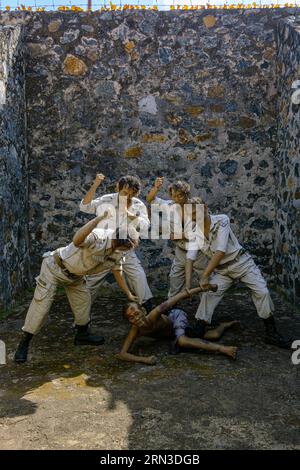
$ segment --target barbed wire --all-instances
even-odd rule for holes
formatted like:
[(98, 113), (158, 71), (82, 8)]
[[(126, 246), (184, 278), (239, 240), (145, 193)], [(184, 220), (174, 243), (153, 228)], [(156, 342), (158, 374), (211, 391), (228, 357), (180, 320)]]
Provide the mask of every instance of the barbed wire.
[[(129, 4), (120, 2), (119, 0), (117, 8), (112, 8), (105, 2), (97, 6), (93, 6), (93, 11), (103, 8), (113, 11), (120, 9), (143, 9), (148, 7), (152, 8), (155, 7), (159, 8), (166, 7), (172, 9), (192, 9), (196, 7), (210, 9), (216, 7), (224, 9), (236, 8), (246, 8), (257, 9), (265, 7), (266, 8), (288, 8), (299, 7), (299, 3), (276, 3), (268, 4), (262, 1), (258, 3), (256, 7), (253, 6), (245, 1), (234, 4), (229, 3), (225, 4), (222, 2), (218, 3), (216, 0), (214, 4), (192, 3), (191, 0), (188, 1), (172, 0), (172, 4), (160, 4), (156, 2), (154, 6), (153, 3), (142, 2), (139, 0), (134, 4)], [(6, 1), (4, 6), (0, 6), (0, 11), (4, 11), (5, 8), (24, 10), (32, 9), (33, 11), (39, 8), (52, 8), (56, 10), (60, 7), (68, 9), (74, 8), (74, 12), (77, 7), (86, 7), (88, 2), (82, 3), (75, 2), (76, 4), (70, 0), (57, 2), (56, 4), (53, 0), (50, 4), (41, 3), (41, 4), (34, 1), (34, 4), (24, 5), (19, 3), (19, 1), (14, 4), (7, 3)]]
[[(250, 2), (246, 0), (239, 1), (235, 3), (227, 2), (220, 0), (205, 1), (197, 0), (154, 0), (145, 2), (142, 0), (117, 0), (112, 2), (105, 0), (92, 2), (92, 11), (97, 11), (101, 10), (112, 11), (133, 9), (142, 10), (146, 9), (159, 10), (163, 10), (167, 9), (174, 10), (185, 10), (212, 9), (216, 8), (221, 9), (245, 9), (268, 8), (299, 7), (299, 2), (277, 2), (260, 0), (256, 2)], [(70, 0), (45, 0), (41, 2), (34, 0), (20, 0), (10, 1), (0, 0), (0, 11), (12, 11), (16, 10), (27, 11), (40, 11), (38, 10), (54, 11), (58, 10), (65, 11), (88, 11), (88, 1), (81, 3)]]

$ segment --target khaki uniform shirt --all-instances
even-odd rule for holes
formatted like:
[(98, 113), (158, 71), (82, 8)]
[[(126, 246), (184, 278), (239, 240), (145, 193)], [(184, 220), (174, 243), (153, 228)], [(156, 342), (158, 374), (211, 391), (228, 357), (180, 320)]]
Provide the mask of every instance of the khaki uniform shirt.
[[(91, 214), (95, 214), (98, 216), (104, 213), (108, 209), (114, 207), (120, 228), (125, 221), (127, 223), (128, 227), (131, 226), (141, 232), (146, 234), (150, 225), (147, 209), (144, 203), (137, 198), (133, 197), (131, 205), (128, 209), (130, 212), (137, 216), (136, 219), (132, 220), (128, 219), (127, 215), (124, 210), (120, 210), (119, 197), (119, 193), (114, 193), (110, 194), (107, 194), (93, 200), (88, 204), (83, 204), (82, 200), (79, 207), (81, 211)], [(99, 228), (114, 228), (111, 224), (115, 221), (110, 217), (101, 221), (98, 225)]]
[(112, 231), (105, 230), (96, 228), (88, 235), (83, 243), (78, 247), (71, 243), (65, 247), (60, 248), (56, 250), (61, 258), (66, 269), (73, 274), (80, 276), (96, 274), (111, 268), (112, 269), (121, 271), (124, 256), (124, 252), (116, 250), (113, 251), (111, 247), (111, 237)]
[(203, 252), (208, 258), (212, 258), (216, 251), (220, 251), (225, 252), (225, 255), (221, 261), (220, 266), (234, 259), (242, 248), (231, 228), (230, 224), (230, 220), (228, 216), (223, 214), (218, 215), (210, 215), (211, 219), (210, 232), (209, 230), (208, 240), (203, 233), (197, 233), (199, 250), (189, 250), (187, 257), (190, 259), (196, 259), (198, 251)]
[[(155, 197), (151, 204), (151, 207), (154, 203), (156, 205), (158, 210), (162, 213), (164, 222), (169, 224), (170, 228), (170, 232), (177, 236), (183, 236), (183, 232), (184, 228), (183, 223), (183, 212), (180, 206), (172, 200), (163, 199), (158, 197)], [(173, 241), (182, 249), (186, 250), (186, 243), (184, 240), (175, 238)], [(170, 215), (170, 218), (167, 217)]]

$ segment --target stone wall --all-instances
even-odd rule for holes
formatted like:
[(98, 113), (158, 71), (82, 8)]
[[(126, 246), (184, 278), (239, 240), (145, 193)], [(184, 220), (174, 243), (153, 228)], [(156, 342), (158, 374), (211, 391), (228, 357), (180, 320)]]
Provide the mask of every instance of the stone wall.
[[(277, 64), (278, 84), (278, 111), (279, 115), (278, 138), (278, 149), (276, 155), (276, 185), (277, 189), (276, 202), (276, 227), (275, 242), (276, 269), (279, 285), (291, 301), (299, 304), (300, 298), (300, 157), (299, 153), (300, 129), (300, 21), (292, 18), (279, 24), (278, 31), (278, 60)], [(293, 88), (293, 83), (298, 80), (297, 89)]]
[[(274, 12), (266, 10), (259, 12), (219, 12), (214, 14), (195, 12), (124, 12), (97, 14), (56, 13), (35, 15), (27, 25), (27, 81), (28, 137), (30, 156), (30, 189), (31, 221), (30, 230), (33, 256), (37, 262), (43, 250), (65, 244), (76, 226), (86, 220), (86, 216), (78, 212), (78, 204), (99, 170), (108, 176), (102, 191), (111, 191), (118, 177), (125, 173), (138, 174), (144, 182), (143, 198), (156, 175), (164, 175), (167, 183), (181, 177), (192, 184), (194, 195), (200, 191), (214, 210), (227, 212), (236, 221), (236, 229), (241, 239), (258, 258), (265, 271), (271, 275), (273, 264), (274, 203), (274, 166), (273, 153), (276, 137), (276, 122), (274, 109), (275, 87), (275, 68)], [(171, 262), (170, 246), (148, 242), (142, 244), (145, 264), (155, 269), (157, 285), (166, 284), (165, 266)], [(162, 269), (164, 273), (162, 279), (156, 272)]]
[(25, 285), (29, 278), (28, 237), (28, 196), (27, 163), (25, 128), (24, 62), (23, 53), (22, 30), (20, 26), (12, 27), (0, 27), (0, 217), (1, 221), (0, 228), (0, 304), (1, 308), (9, 303), (12, 297)]
[[(131, 11), (96, 13), (53, 12), (49, 13), (10, 12), (1, 14), (0, 24), (25, 24), (27, 123), (30, 183), (30, 215), (31, 259), (34, 272), (38, 270), (42, 252), (67, 243), (76, 228), (87, 220), (87, 216), (78, 210), (78, 204), (99, 171), (107, 176), (100, 193), (112, 191), (119, 176), (129, 172), (140, 176), (144, 184), (142, 195), (143, 199), (157, 175), (164, 175), (166, 181), (162, 196), (166, 196), (168, 183), (179, 178), (190, 181), (194, 194), (201, 194), (215, 212), (227, 212), (234, 220), (234, 229), (245, 246), (253, 253), (269, 279), (274, 279), (275, 185), (275, 152), (277, 139), (276, 36), (278, 21), (294, 13), (293, 9), (259, 9), (239, 11), (179, 11), (171, 12)], [(144, 241), (141, 245), (142, 258), (153, 286), (165, 288), (171, 259), (172, 243)]]

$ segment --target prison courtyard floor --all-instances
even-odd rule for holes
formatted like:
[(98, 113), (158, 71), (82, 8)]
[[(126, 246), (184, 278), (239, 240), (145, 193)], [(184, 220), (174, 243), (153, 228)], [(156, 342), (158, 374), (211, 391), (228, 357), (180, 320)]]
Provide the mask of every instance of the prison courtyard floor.
[[(20, 338), (20, 328), (30, 300), (30, 294), (5, 318), (0, 321), (0, 339), (5, 340), (7, 351), (7, 364), (0, 367), (0, 449), (150, 449), (154, 450), (173, 449), (191, 450), (206, 449), (300, 449), (300, 365), (293, 365), (291, 360), (292, 350), (282, 350), (264, 344), (262, 321), (257, 317), (248, 291), (238, 290), (229, 294), (218, 307), (217, 319), (241, 319), (241, 326), (225, 333), (222, 343), (239, 346), (237, 362), (216, 354), (186, 352), (175, 356), (169, 355), (169, 342), (139, 339), (135, 349), (138, 354), (157, 355), (158, 363), (154, 366), (121, 362), (115, 357), (129, 327), (120, 313), (125, 300), (120, 294), (104, 295), (93, 305), (93, 328), (102, 332), (106, 339), (105, 345), (98, 347), (74, 347), (73, 340), (72, 316), (65, 295), (60, 292), (53, 306), (49, 320), (39, 335), (34, 338), (28, 364), (18, 365), (13, 362), (14, 351)], [(282, 331), (300, 339), (300, 315), (274, 293), (278, 325)], [(197, 304), (197, 300), (184, 304), (192, 320)]]

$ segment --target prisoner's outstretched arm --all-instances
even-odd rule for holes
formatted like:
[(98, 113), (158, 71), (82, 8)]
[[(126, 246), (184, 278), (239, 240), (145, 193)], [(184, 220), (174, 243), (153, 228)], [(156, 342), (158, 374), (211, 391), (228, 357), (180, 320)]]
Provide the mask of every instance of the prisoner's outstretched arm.
[(160, 315), (171, 308), (178, 302), (184, 299), (199, 293), (203, 291), (202, 287), (198, 287), (190, 290), (185, 290), (170, 298), (166, 301), (161, 304), (151, 311), (147, 317), (147, 319), (151, 321), (151, 322), (155, 322)]
[(75, 234), (73, 238), (73, 244), (77, 247), (81, 245), (89, 234), (91, 233), (94, 228), (96, 228), (99, 222), (107, 217), (108, 213), (107, 210), (105, 213), (100, 216), (95, 217), (94, 219), (90, 221), (78, 230)]
[(148, 364), (150, 365), (155, 364), (155, 357), (153, 356), (146, 357), (144, 356), (139, 356), (132, 354), (128, 352), (138, 334), (138, 327), (134, 326), (132, 326), (126, 338), (120, 353), (118, 355), (117, 353), (117, 358), (123, 361), (132, 362), (136, 362)]
[(123, 361), (130, 362), (135, 362), (142, 363), (150, 365), (154, 365), (156, 362), (155, 356), (139, 356), (129, 353), (125, 353), (119, 352), (121, 353), (117, 354), (117, 358)]
[(90, 189), (86, 194), (82, 202), (85, 205), (89, 204), (94, 198), (96, 191), (99, 186), (105, 178), (105, 176), (104, 175), (100, 173), (101, 174), (97, 174), (95, 180)]

